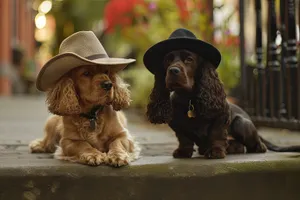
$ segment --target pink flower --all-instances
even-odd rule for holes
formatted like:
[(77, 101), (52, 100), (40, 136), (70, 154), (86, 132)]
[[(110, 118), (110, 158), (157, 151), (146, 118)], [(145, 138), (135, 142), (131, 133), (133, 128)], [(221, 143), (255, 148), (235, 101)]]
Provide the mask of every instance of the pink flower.
[(154, 2), (150, 2), (148, 6), (150, 11), (155, 11), (157, 7), (156, 3)]

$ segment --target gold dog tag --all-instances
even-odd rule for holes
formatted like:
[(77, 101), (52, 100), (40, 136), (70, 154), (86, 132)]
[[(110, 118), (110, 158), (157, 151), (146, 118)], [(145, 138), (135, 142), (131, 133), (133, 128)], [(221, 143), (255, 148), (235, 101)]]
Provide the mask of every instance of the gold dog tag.
[(190, 99), (189, 104), (189, 109), (187, 113), (187, 116), (190, 118), (195, 118), (196, 116), (196, 114), (194, 110), (194, 106), (192, 104)]
[(195, 117), (195, 112), (191, 110), (190, 109), (187, 113), (188, 117), (191, 118), (195, 118), (196, 116)]

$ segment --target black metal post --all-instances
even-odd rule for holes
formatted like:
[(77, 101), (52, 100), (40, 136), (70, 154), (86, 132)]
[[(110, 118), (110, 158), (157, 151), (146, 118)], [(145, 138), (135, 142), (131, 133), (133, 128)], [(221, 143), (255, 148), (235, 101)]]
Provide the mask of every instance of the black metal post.
[(280, 32), (282, 40), (281, 43), (281, 59), (280, 59), (282, 79), (282, 94), (281, 113), (280, 111), (281, 116), (285, 117), (286, 119), (287, 115), (287, 87), (286, 81), (287, 83), (286, 71), (286, 67), (287, 47), (286, 20), (285, 22), (286, 14), (286, 0), (280, 0)]
[(275, 42), (276, 40), (277, 34), (276, 15), (275, 4), (275, 0), (269, 0), (268, 3), (268, 40), (267, 59), (268, 81), (268, 86), (267, 107), (270, 113), (268, 113), (271, 118), (280, 118), (281, 98), (281, 74), (280, 65), (278, 61), (277, 54), (277, 47)]
[[(300, 102), (299, 104), (300, 100), (300, 61), (299, 63), (300, 57), (300, 53), (298, 53), (298, 71), (297, 84), (298, 88), (297, 89), (298, 93), (297, 98), (298, 115), (297, 114), (298, 123), (300, 120), (300, 104), (299, 106)], [(299, 24), (297, 25), (300, 25), (300, 3), (298, 0), (298, 20)]]
[(265, 102), (264, 104), (265, 94), (265, 84), (264, 77), (265, 75), (264, 68), (262, 60), (263, 60), (262, 36), (262, 18), (261, 1), (259, 0), (255, 0), (256, 21), (256, 46), (257, 74), (257, 85), (256, 83), (257, 88), (256, 89), (257, 93), (256, 108), (256, 112), (258, 116), (264, 116)]
[(295, 0), (288, 0), (287, 3), (287, 15), (286, 19), (288, 39), (287, 40), (287, 79), (289, 79), (288, 83), (289, 85), (288, 97), (290, 102), (290, 110), (288, 110), (289, 120), (293, 120), (297, 118), (299, 119), (298, 112), (298, 101), (297, 101), (299, 86), (297, 85), (299, 76), (298, 78), (297, 54), (296, 56), (297, 50), (296, 32), (295, 11)]
[(243, 91), (242, 98), (244, 104), (243, 107), (247, 109), (248, 105), (247, 94), (247, 81), (245, 59), (245, 44), (244, 25), (244, 0), (239, 0), (239, 13), (240, 27), (240, 31), (239, 35), (240, 39), (240, 57), (241, 73), (242, 87)]

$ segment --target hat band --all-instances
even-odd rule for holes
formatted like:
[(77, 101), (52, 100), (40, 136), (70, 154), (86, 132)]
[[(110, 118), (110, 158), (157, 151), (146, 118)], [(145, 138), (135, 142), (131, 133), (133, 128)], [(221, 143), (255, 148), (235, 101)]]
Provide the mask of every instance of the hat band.
[(108, 58), (107, 54), (96, 54), (92, 55), (85, 57), (86, 59), (93, 60), (101, 58)]

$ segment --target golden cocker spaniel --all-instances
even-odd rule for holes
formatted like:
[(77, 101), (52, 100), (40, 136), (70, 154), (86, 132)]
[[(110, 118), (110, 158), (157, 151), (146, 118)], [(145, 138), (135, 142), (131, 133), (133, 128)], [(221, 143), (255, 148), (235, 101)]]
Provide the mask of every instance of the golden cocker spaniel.
[(125, 115), (120, 110), (129, 106), (130, 102), (130, 94), (127, 86), (117, 74), (96, 66), (82, 66), (72, 70), (62, 77), (47, 93), (47, 102), (49, 111), (55, 115), (51, 116), (47, 121), (45, 127), (45, 137), (42, 139), (36, 139), (29, 144), (32, 153), (55, 153), (54, 157), (60, 159), (90, 165), (96, 165), (105, 164), (113, 166), (121, 166), (126, 165), (139, 157), (140, 148), (126, 128), (127, 124)]

